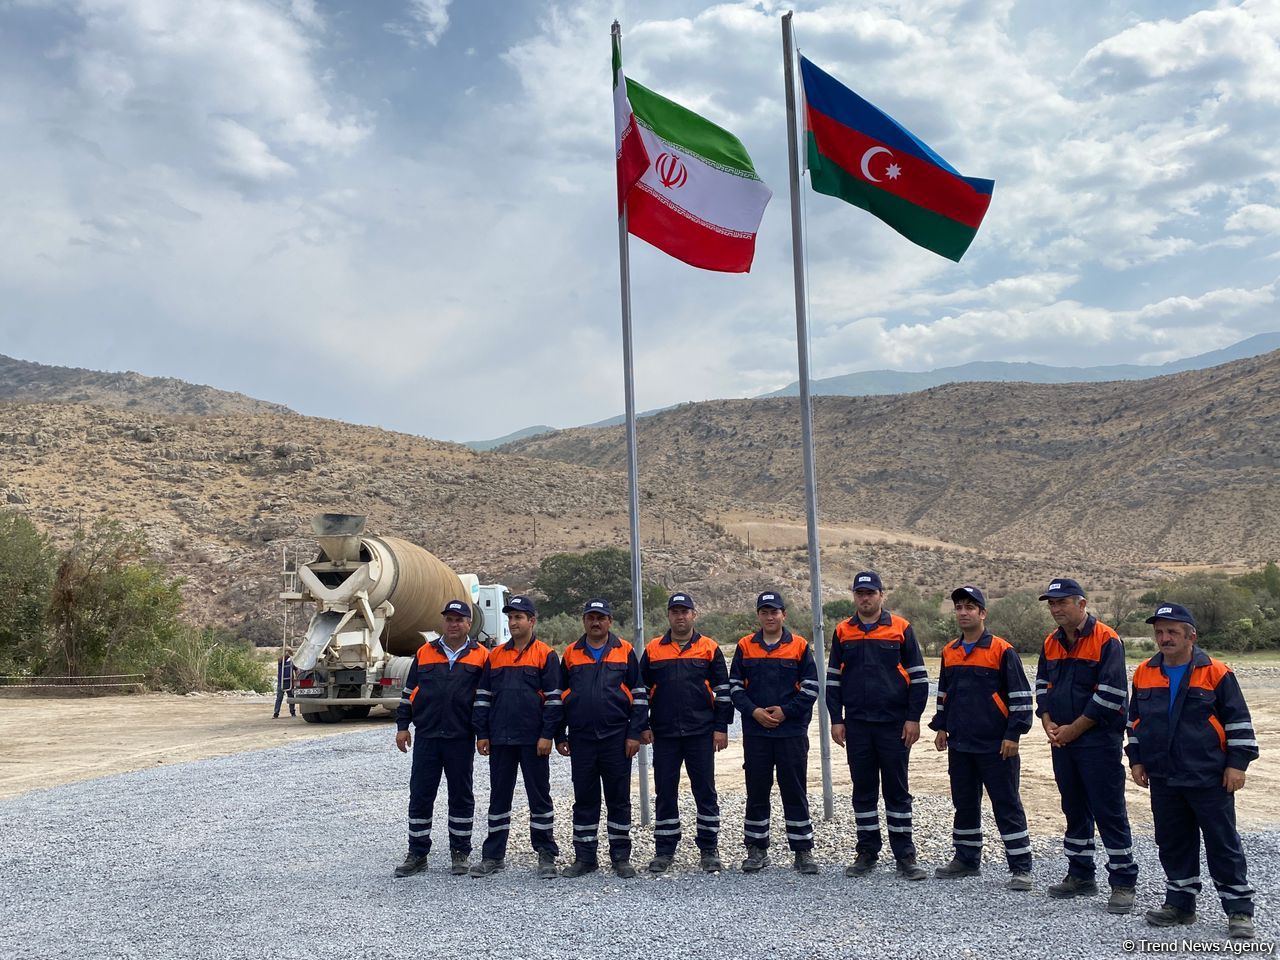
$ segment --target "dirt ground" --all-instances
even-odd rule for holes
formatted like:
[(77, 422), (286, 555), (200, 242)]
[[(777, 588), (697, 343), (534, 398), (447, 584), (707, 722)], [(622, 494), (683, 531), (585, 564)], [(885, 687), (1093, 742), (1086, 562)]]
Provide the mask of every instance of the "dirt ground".
[[(392, 728), (387, 718), (322, 725), (305, 724), (298, 718), (271, 719), (272, 698), (252, 696), (183, 696), (144, 694), (131, 696), (64, 699), (0, 699), (0, 799), (43, 788), (154, 766), (242, 752), (372, 727), (387, 729), (389, 746)], [(1242, 828), (1255, 829), (1280, 826), (1280, 811), (1273, 800), (1280, 791), (1280, 676), (1274, 668), (1251, 669), (1246, 665), (1237, 669), (1258, 735), (1262, 758), (1250, 767), (1246, 786), (1237, 796), (1237, 811)], [(1048, 745), (1038, 726), (1023, 741), (1022, 795), (1031, 826), (1036, 833), (1058, 833), (1062, 822)], [(911, 778), (914, 795), (949, 795), (945, 754), (935, 750), (927, 727), (912, 753)], [(723, 788), (742, 789), (740, 741), (733, 741), (717, 761), (718, 779)], [(847, 805), (851, 783), (842, 748), (832, 745), (832, 766), (836, 803)], [(1146, 792), (1128, 783), (1130, 814), (1136, 827), (1150, 831), (1151, 817)], [(810, 782), (812, 791), (820, 790), (821, 765), (816, 718), (811, 731)]]

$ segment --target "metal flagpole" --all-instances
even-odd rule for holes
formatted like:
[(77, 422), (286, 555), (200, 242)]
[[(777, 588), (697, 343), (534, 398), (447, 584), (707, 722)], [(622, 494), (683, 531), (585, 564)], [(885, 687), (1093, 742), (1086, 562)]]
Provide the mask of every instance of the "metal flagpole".
[[(645, 643), (643, 619), (643, 602), (638, 477), (638, 463), (634, 387), (627, 209), (624, 203), (619, 218), (619, 252), (624, 369), (625, 412), (629, 495), (632, 593), (634, 626), (634, 645), (637, 658), (643, 652)], [(648, 747), (642, 745), (638, 754), (640, 815), (640, 826), (649, 826), (651, 818), (648, 761)], [(612, 25), (612, 34), (621, 50), (620, 24), (615, 20)]]
[(825, 699), (826, 676), (825, 633), (821, 594), (820, 547), (817, 516), (816, 477), (813, 441), (809, 361), (809, 344), (805, 280), (803, 234), (801, 220), (801, 186), (794, 71), (794, 43), (792, 31), (792, 11), (782, 16), (782, 23), (790, 182), (790, 195), (801, 418), (805, 481), (813, 631), (812, 641), (820, 681), (818, 702), (824, 819), (831, 820), (834, 812), (831, 760), (830, 720)]

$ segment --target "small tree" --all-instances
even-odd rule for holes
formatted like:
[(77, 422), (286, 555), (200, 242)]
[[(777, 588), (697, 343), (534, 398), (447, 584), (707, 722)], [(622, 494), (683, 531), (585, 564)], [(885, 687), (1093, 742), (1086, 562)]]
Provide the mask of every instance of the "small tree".
[(46, 640), (45, 617), (57, 561), (56, 552), (47, 539), (27, 518), (11, 511), (0, 512), (0, 673), (27, 672), (40, 669), (45, 653)]
[[(632, 610), (631, 558), (627, 551), (613, 546), (579, 554), (567, 553), (551, 554), (544, 558), (531, 586), (543, 599), (539, 604), (540, 614), (549, 617), (561, 614), (580, 616), (585, 603), (594, 596), (609, 599), (613, 609), (615, 622), (630, 621)], [(646, 629), (649, 624), (649, 608), (665, 609), (666, 591), (661, 585), (645, 584), (643, 594), (646, 611)]]
[(1039, 651), (1045, 637), (1054, 627), (1054, 622), (1047, 609), (1047, 605), (1038, 600), (1038, 593), (1020, 590), (994, 602), (991, 606), (988, 621), (988, 628), (991, 633), (1003, 637), (1011, 643), (1019, 653), (1033, 653)]

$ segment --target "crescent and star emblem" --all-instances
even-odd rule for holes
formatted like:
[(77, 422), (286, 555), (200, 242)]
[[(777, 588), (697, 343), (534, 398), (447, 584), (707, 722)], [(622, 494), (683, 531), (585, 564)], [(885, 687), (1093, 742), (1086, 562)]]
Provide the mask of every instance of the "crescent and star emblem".
[[(872, 158), (882, 153), (893, 159), (893, 154), (889, 149), (881, 146), (870, 147), (862, 156), (860, 167), (864, 177), (871, 182), (880, 183), (881, 179), (873, 176), (869, 168), (869, 163)], [(891, 163), (886, 172), (889, 179), (895, 180), (900, 176), (901, 170), (897, 163)]]

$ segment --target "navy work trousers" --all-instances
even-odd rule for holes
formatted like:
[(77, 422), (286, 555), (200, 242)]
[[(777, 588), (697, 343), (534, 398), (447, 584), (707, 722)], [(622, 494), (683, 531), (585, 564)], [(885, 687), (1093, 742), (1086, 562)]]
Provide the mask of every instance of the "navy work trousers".
[(700, 851), (716, 851), (718, 842), (720, 814), (715, 782), (714, 746), (712, 734), (708, 733), (683, 737), (655, 737), (653, 744), (653, 760), (656, 814), (654, 834), (656, 855), (673, 855), (682, 836), (679, 808), (680, 774), (682, 763), (686, 769), (696, 806), (696, 845)]
[(597, 862), (602, 792), (607, 809), (606, 825), (610, 859), (616, 863), (629, 860), (631, 853), (631, 759), (625, 755), (626, 733), (599, 740), (571, 736), (569, 740), (572, 780), (574, 793), (573, 814), (573, 836), (575, 859), (587, 863)]
[(949, 749), (948, 754), (948, 768), (954, 809), (953, 840), (956, 858), (962, 862), (976, 866), (980, 863), (983, 840), (981, 817), (982, 791), (986, 790), (1003, 844), (1010, 873), (1030, 872), (1032, 861), (1028, 826), (1019, 793), (1020, 757), (1002, 759), (998, 752), (972, 753)]
[(1100, 835), (1106, 855), (1110, 886), (1115, 887), (1135, 887), (1138, 869), (1133, 857), (1131, 833), (1124, 791), (1126, 776), (1121, 757), (1121, 744), (1117, 739), (1083, 743), (1078, 740), (1064, 747), (1051, 749), (1052, 764), (1066, 821), (1064, 851), (1068, 859), (1068, 875), (1087, 880), (1094, 878), (1095, 828)]
[(409, 852), (413, 855), (424, 855), (430, 851), (433, 810), (442, 774), (447, 781), (449, 847), (452, 852), (470, 853), (474, 809), (473, 776), (474, 738), (470, 737), (456, 738), (430, 738), (419, 735), (414, 738), (409, 803)]
[(902, 740), (903, 722), (868, 722), (851, 720), (845, 722), (847, 755), (852, 781), (852, 799), (857, 835), (857, 853), (877, 855), (883, 846), (878, 813), (879, 794), (883, 785), (890, 848), (896, 859), (915, 859), (916, 853), (912, 833), (912, 797), (908, 789), (908, 764), (910, 752)]
[(517, 773), (522, 776), (529, 808), (530, 843), (535, 851), (556, 856), (559, 850), (554, 837), (554, 810), (550, 790), (549, 757), (538, 756), (535, 744), (523, 745), (491, 745), (489, 758), (490, 780), (490, 794), (488, 814), (488, 833), (482, 848), (483, 859), (503, 860), (508, 842), (513, 799)]
[(746, 847), (768, 848), (771, 820), (771, 794), (776, 773), (783, 806), (787, 840), (793, 851), (810, 850), (813, 846), (813, 828), (810, 817), (807, 789), (807, 759), (809, 744), (807, 736), (787, 737), (754, 736), (743, 734), (744, 768), (747, 798), (744, 817), (744, 843)]
[(1219, 785), (1195, 788), (1170, 787), (1166, 780), (1151, 777), (1150, 788), (1155, 837), (1160, 860), (1166, 876), (1165, 902), (1183, 911), (1194, 911), (1200, 888), (1200, 841), (1203, 834), (1207, 865), (1226, 913), (1254, 914), (1253, 889), (1248, 882), (1246, 861), (1236, 825), (1234, 797)]

